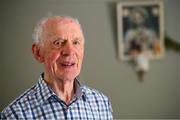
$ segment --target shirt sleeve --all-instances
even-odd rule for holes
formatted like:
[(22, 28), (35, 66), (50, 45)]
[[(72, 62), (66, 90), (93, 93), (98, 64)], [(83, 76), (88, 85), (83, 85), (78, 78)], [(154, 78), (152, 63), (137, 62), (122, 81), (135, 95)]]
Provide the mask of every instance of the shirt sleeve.
[(108, 117), (109, 115), (109, 120), (113, 120), (113, 111), (111, 103), (108, 98), (108, 106), (109, 110), (108, 115), (109, 113)]

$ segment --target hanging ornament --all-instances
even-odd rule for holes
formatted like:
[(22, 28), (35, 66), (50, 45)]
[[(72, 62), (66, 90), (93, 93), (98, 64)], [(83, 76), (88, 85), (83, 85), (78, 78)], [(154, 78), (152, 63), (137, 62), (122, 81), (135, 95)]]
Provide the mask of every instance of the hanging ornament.
[(149, 59), (145, 54), (141, 53), (137, 55), (134, 59), (135, 66), (135, 70), (137, 71), (138, 76), (140, 80), (143, 80), (144, 78), (145, 73), (148, 72), (149, 68)]

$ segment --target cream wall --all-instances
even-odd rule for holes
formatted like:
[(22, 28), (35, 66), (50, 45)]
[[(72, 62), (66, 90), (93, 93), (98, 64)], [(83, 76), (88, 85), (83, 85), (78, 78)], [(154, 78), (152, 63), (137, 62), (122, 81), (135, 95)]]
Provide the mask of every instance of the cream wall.
[[(128, 63), (119, 61), (117, 58), (117, 37), (116, 4), (119, 0), (1, 0), (0, 3), (0, 77), (0, 111), (25, 90), (34, 84), (42, 71), (42, 66), (32, 58), (31, 49), (31, 36), (34, 26), (40, 18), (46, 16), (50, 13), (57, 15), (67, 15), (77, 17), (82, 25), (86, 40), (85, 53), (85, 57), (82, 72), (80, 76), (81, 82), (86, 84), (101, 91), (108, 96), (112, 103), (114, 113), (114, 118), (150, 118), (148, 119), (157, 118), (180, 118), (180, 54), (177, 54), (172, 51), (167, 51), (166, 56), (164, 59), (156, 61), (152, 61), (150, 70), (146, 75), (144, 81), (140, 82), (132, 68)], [(165, 27), (168, 35), (180, 43), (180, 17), (179, 13), (180, 9), (180, 0), (165, 0)]]

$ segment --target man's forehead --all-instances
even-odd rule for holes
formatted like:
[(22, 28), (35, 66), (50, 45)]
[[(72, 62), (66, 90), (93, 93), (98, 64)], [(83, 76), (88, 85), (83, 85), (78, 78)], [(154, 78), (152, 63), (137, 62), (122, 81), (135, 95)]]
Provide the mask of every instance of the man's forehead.
[(44, 39), (47, 39), (47, 37), (61, 37), (67, 39), (68, 37), (73, 38), (85, 39), (83, 37), (83, 35), (80, 24), (76, 21), (74, 19), (63, 17), (65, 18), (59, 17), (54, 17), (52, 18), (51, 18), (44, 24), (43, 29), (42, 35)]

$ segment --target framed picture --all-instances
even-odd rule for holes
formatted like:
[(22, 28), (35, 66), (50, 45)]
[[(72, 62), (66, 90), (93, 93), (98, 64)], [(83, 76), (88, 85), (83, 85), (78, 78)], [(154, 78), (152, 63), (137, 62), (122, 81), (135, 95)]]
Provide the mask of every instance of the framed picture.
[(135, 0), (131, 1), (123, 1), (118, 3), (117, 6), (117, 12), (118, 32), (118, 43), (119, 49), (118, 54), (119, 52), (119, 58), (122, 60), (129, 60), (135, 57), (140, 54), (144, 54), (146, 56), (150, 59), (158, 59), (163, 57), (164, 55), (165, 48), (164, 47), (164, 5), (163, 0), (150, 0), (152, 1), (146, 0), (142, 0), (140, 1)]

